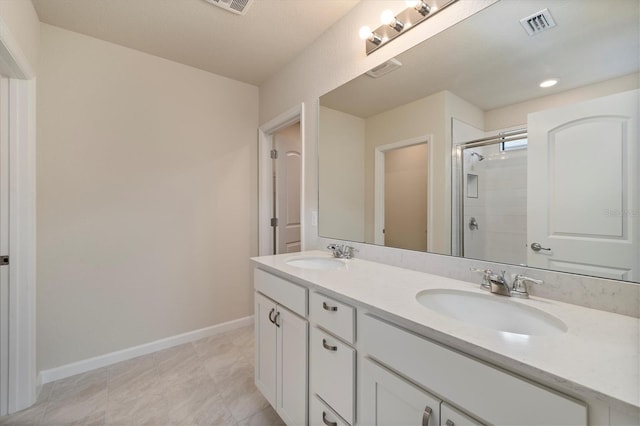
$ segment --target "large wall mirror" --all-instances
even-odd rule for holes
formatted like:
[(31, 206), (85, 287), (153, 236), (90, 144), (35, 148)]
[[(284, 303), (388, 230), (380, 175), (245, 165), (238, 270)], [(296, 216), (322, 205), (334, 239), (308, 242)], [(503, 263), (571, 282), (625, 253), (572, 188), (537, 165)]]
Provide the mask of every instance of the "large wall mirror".
[[(640, 61), (640, 3), (636, 0), (502, 0), (320, 98), (319, 163), (319, 234), (326, 237), (623, 280), (640, 282), (640, 150), (638, 140)], [(520, 20), (538, 13), (552, 26), (528, 26)]]

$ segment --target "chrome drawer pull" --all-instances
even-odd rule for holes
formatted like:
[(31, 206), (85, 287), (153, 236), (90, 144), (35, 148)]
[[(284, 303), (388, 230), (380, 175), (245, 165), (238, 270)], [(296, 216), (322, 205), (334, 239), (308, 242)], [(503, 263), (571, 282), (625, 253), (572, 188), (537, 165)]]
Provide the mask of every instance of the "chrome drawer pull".
[(452, 420), (448, 419), (447, 420), (445, 424), (447, 426), (455, 426), (455, 424)]
[(328, 426), (337, 426), (337, 422), (332, 422), (328, 420), (327, 421), (326, 412), (323, 411), (322, 416), (323, 414), (323, 423)]
[(268, 315), (268, 317), (271, 323), (275, 324), (275, 322), (272, 316), (275, 311), (275, 308), (272, 308)]
[(326, 339), (323, 338), (323, 339), (322, 343), (324, 348), (330, 351), (337, 351), (337, 346), (332, 346), (328, 344), (327, 343)]
[(422, 426), (428, 426), (429, 424), (430, 418), (432, 414), (432, 409), (428, 406), (426, 406), (424, 411), (423, 414), (422, 422)]
[(327, 311), (331, 311), (334, 312), (338, 310), (338, 307), (336, 306), (330, 306), (325, 302), (323, 302), (323, 309)]

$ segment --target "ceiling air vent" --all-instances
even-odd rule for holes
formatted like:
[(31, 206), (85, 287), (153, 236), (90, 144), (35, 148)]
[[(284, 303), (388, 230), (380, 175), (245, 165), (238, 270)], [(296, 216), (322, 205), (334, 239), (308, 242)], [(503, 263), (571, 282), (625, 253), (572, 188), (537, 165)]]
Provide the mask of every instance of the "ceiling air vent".
[(372, 78), (378, 78), (388, 73), (393, 71), (402, 66), (401, 62), (394, 58), (389, 60), (378, 66), (377, 66), (370, 70), (365, 73)]
[(204, 0), (213, 5), (223, 8), (223, 9), (238, 15), (244, 15), (251, 4), (254, 0)]
[(533, 36), (556, 26), (556, 24), (548, 9), (545, 9), (528, 17), (521, 19), (520, 22), (523, 27), (527, 32), (529, 36)]

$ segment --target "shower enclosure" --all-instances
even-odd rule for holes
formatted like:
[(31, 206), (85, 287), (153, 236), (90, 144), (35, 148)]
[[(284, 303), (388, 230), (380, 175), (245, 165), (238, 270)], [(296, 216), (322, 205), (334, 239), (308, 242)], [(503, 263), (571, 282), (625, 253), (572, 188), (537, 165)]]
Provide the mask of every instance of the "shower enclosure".
[(469, 258), (518, 264), (527, 264), (527, 129), (518, 129), (493, 136), (457, 144), (454, 149), (454, 209), (456, 219), (453, 225), (456, 254)]

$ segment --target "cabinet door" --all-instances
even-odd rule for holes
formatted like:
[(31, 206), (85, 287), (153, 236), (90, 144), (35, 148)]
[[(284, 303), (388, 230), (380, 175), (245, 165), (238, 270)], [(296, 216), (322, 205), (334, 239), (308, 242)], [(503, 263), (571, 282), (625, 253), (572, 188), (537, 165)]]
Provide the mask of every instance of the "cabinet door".
[(255, 352), (256, 356), (255, 363), (255, 384), (272, 406), (276, 408), (276, 371), (277, 365), (276, 360), (277, 328), (270, 318), (274, 318), (276, 311), (276, 303), (256, 291), (254, 304), (255, 308), (254, 314), (255, 328)]
[(457, 410), (446, 403), (443, 402), (441, 405), (441, 412), (442, 426), (481, 426), (483, 424)]
[(440, 426), (440, 400), (425, 391), (375, 363), (369, 359), (365, 359), (362, 368), (361, 388), (362, 396), (362, 423), (366, 425), (376, 425), (403, 426), (407, 425), (424, 426)]
[(283, 420), (289, 425), (307, 425), (307, 403), (308, 387), (307, 383), (308, 327), (308, 321), (299, 317), (281, 306), (278, 306), (276, 315), (277, 335), (277, 350), (278, 354), (277, 365), (277, 378), (278, 382), (277, 397), (277, 406), (276, 410)]

